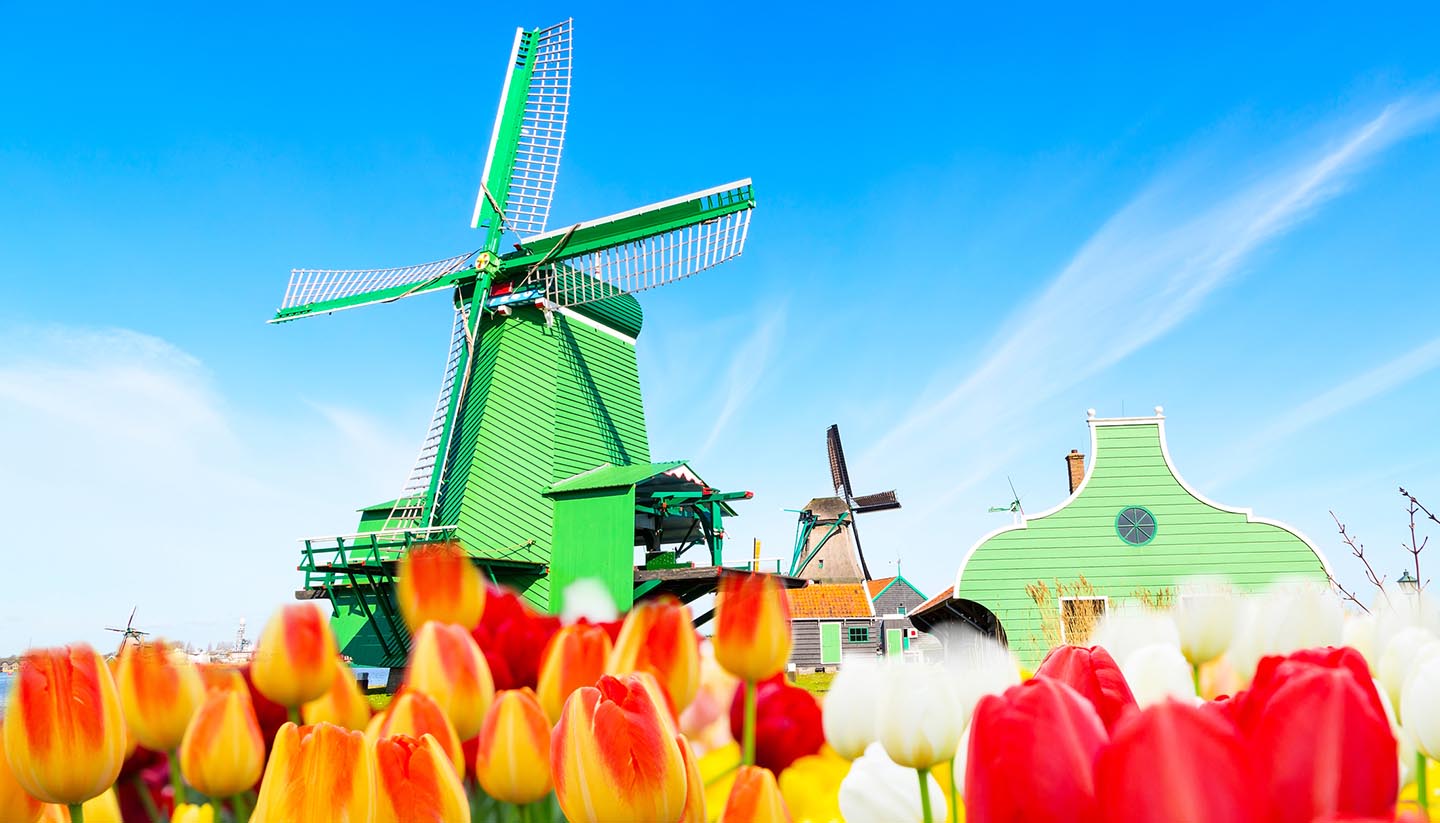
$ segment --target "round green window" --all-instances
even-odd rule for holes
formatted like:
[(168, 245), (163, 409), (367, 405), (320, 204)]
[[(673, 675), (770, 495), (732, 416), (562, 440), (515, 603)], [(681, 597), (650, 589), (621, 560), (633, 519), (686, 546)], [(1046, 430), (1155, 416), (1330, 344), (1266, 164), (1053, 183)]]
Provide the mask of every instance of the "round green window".
[(1122, 540), (1131, 545), (1144, 545), (1154, 538), (1156, 531), (1156, 522), (1154, 517), (1147, 509), (1132, 506), (1124, 509), (1116, 516), (1116, 530)]

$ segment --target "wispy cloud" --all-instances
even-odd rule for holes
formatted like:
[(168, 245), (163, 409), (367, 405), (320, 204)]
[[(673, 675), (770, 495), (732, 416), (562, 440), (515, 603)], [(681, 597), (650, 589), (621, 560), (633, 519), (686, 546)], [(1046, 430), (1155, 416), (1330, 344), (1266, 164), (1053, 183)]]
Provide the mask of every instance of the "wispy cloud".
[(1263, 245), (1312, 216), (1320, 205), (1340, 193), (1364, 164), (1397, 142), (1432, 125), (1440, 114), (1440, 96), (1400, 100), (1359, 125), (1248, 182), (1217, 189), (1212, 179), (1200, 187), (1163, 177), (1108, 220), (1037, 297), (1020, 309), (992, 340), (986, 359), (935, 400), (917, 403), (866, 456), (912, 451), (907, 446), (939, 427), (982, 439), (986, 432), (1111, 366), (1170, 331), (1196, 311), (1210, 294), (1234, 277)]
[(763, 377), (784, 334), (785, 318), (785, 306), (781, 305), (773, 308), (769, 315), (757, 326), (731, 358), (721, 389), (723, 400), (707, 437), (695, 456), (696, 460), (703, 459), (719, 439), (728, 424), (744, 407)]

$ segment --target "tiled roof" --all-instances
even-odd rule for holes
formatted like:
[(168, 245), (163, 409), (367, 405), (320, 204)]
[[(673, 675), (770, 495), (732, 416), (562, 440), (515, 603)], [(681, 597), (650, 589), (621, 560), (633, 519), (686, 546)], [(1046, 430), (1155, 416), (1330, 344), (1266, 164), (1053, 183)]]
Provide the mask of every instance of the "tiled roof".
[(880, 594), (889, 584), (895, 580), (894, 576), (867, 581), (867, 587), (869, 596), (872, 600)]
[(864, 584), (854, 583), (820, 584), (816, 583), (797, 589), (789, 590), (791, 617), (801, 619), (859, 617), (870, 617), (874, 614)]
[(923, 603), (911, 612), (913, 614), (919, 614), (943, 602), (952, 598), (954, 593), (954, 588), (952, 585), (941, 592)]

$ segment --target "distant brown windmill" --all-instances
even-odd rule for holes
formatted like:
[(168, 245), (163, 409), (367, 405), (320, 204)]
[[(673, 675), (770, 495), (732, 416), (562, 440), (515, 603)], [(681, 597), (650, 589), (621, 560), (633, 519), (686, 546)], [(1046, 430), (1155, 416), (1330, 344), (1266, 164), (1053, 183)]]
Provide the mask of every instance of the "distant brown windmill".
[(121, 633), (122, 637), (118, 649), (123, 650), (125, 646), (132, 641), (138, 644), (144, 643), (144, 637), (150, 633), (134, 628), (133, 624), (135, 615), (138, 610), (138, 606), (132, 608), (132, 612), (128, 619), (124, 628), (110, 627), (105, 628), (108, 631)]
[(872, 579), (862, 551), (856, 523), (857, 515), (902, 507), (894, 490), (859, 496), (854, 495), (837, 424), (827, 429), (827, 449), (835, 495), (811, 500), (800, 513), (790, 576), (829, 582), (858, 582)]

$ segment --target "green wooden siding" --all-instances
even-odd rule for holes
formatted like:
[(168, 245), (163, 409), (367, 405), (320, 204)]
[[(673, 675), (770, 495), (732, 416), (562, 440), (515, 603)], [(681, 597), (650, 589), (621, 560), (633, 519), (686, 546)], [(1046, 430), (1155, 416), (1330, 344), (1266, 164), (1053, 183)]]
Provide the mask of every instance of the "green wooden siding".
[(821, 651), (821, 661), (822, 665), (840, 664), (841, 660), (841, 623), (837, 622), (820, 624)]
[(555, 611), (563, 606), (559, 599), (565, 588), (577, 580), (591, 578), (601, 582), (622, 611), (631, 607), (634, 588), (634, 518), (635, 492), (633, 486), (580, 492), (558, 497), (555, 502), (554, 543), (550, 584), (554, 599), (551, 606)]
[[(1228, 511), (1199, 499), (1185, 488), (1166, 463), (1160, 418), (1119, 425), (1093, 424), (1093, 465), (1078, 494), (1054, 512), (1028, 518), (1023, 526), (1000, 531), (981, 541), (962, 568), (957, 581), (956, 597), (979, 602), (997, 615), (1015, 652), (1026, 665), (1035, 665), (1047, 650), (1040, 610), (1026, 591), (1027, 584), (1043, 581), (1054, 590), (1056, 580), (1068, 586), (1083, 576), (1097, 595), (1109, 596), (1112, 608), (1143, 590), (1159, 592), (1197, 575), (1222, 575), (1240, 590), (1256, 590), (1280, 578), (1304, 578), (1324, 583), (1327, 577), (1321, 558), (1299, 535), (1281, 526), (1251, 521), (1245, 513)], [(1121, 509), (1139, 505), (1154, 514), (1157, 526), (1154, 538), (1140, 547), (1125, 543), (1116, 531), (1115, 520)]]

